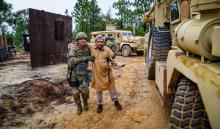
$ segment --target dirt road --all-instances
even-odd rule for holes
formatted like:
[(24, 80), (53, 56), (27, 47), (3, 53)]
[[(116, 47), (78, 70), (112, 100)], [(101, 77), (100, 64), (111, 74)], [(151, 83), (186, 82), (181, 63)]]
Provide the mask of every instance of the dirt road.
[[(118, 56), (117, 59), (118, 60), (125, 63), (125, 67), (119, 68), (114, 68), (113, 70), (117, 88), (120, 95), (120, 100), (123, 106), (123, 111), (117, 111), (114, 106), (109, 96), (108, 91), (104, 92), (104, 111), (100, 114), (96, 114), (96, 103), (95, 92), (92, 88), (90, 91), (89, 107), (89, 111), (81, 113), (83, 114), (78, 117), (75, 113), (76, 108), (74, 103), (72, 97), (69, 97), (70, 103), (64, 103), (57, 105), (53, 105), (51, 109), (43, 110), (42, 112), (38, 112), (33, 115), (26, 120), (24, 125), (17, 127), (9, 127), (12, 128), (24, 128), (36, 129), (40, 128), (69, 129), (168, 129), (168, 116), (162, 107), (158, 98), (157, 90), (155, 86), (154, 81), (150, 81), (146, 79), (145, 65), (144, 61), (144, 57), (135, 56), (129, 57), (124, 57)], [(65, 72), (64, 67), (61, 71)]]

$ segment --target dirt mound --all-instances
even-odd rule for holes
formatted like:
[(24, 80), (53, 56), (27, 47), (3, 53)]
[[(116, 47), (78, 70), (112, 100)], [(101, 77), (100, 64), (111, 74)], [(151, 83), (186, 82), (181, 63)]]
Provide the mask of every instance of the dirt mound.
[(56, 102), (53, 104), (59, 104), (65, 102), (65, 97), (71, 94), (70, 90), (71, 91), (67, 85), (64, 84), (68, 83), (66, 81), (62, 82), (58, 82), (57, 84), (52, 83), (46, 80), (30, 80), (32, 81), (27, 81), (20, 84), (15, 85), (6, 87), (6, 90), (8, 90), (7, 94), (0, 96), (0, 126), (18, 126), (23, 124), (22, 122), (24, 118), (24, 116), (31, 116), (36, 112), (42, 111), (46, 109), (51, 108), (51, 102)]

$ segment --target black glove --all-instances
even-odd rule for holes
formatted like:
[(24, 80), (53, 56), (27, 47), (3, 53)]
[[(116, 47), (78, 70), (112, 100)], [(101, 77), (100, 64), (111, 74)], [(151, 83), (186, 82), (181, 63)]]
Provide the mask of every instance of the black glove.
[(96, 57), (95, 59), (95, 56), (85, 56), (87, 57), (83, 57), (82, 60), (85, 61), (95, 61)]
[(95, 61), (96, 57), (94, 56), (89, 56), (88, 59), (88, 61)]

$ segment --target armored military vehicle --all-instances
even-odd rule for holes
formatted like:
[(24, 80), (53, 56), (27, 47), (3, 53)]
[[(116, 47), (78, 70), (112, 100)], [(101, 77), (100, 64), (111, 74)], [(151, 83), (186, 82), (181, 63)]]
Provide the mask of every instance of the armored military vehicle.
[(133, 52), (138, 53), (136, 54), (141, 56), (144, 55), (144, 37), (138, 36), (134, 36), (132, 32), (131, 31), (117, 30), (113, 30), (111, 31), (100, 31), (92, 32), (91, 34), (91, 38), (90, 42), (93, 43), (95, 42), (95, 37), (99, 34), (103, 35), (105, 37), (111, 36), (115, 39), (117, 47), (117, 50), (122, 53), (122, 55), (126, 57), (131, 55), (132, 53)]
[(220, 43), (219, 45), (220, 37), (220, 0), (156, 0), (152, 9), (144, 15), (144, 21), (151, 25), (149, 40), (146, 57), (147, 67), (147, 78), (152, 80), (155, 79), (156, 85), (159, 90), (161, 101), (164, 107), (171, 107), (170, 123), (169, 126), (172, 129), (186, 128), (190, 129), (201, 128), (210, 129), (208, 128), (220, 129)]

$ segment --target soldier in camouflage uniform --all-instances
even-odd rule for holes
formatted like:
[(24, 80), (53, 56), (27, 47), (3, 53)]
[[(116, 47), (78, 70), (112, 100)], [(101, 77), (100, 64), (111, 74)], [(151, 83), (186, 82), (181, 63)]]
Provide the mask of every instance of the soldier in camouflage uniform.
[(111, 49), (114, 54), (113, 58), (116, 56), (117, 52), (117, 45), (115, 40), (114, 37), (110, 36), (109, 36), (105, 38), (105, 45)]
[(89, 87), (88, 73), (89, 73), (88, 69), (87, 69), (89, 60), (90, 61), (94, 61), (95, 59), (95, 57), (90, 55), (90, 50), (87, 44), (87, 35), (83, 32), (79, 32), (76, 37), (76, 41), (77, 43), (70, 46), (68, 54), (68, 66), (69, 72), (68, 81), (70, 85), (73, 89), (73, 94), (74, 100), (77, 106), (77, 110), (76, 112), (79, 116), (82, 112), (81, 95), (82, 97), (82, 98), (84, 106), (84, 110), (87, 111), (88, 109)]

